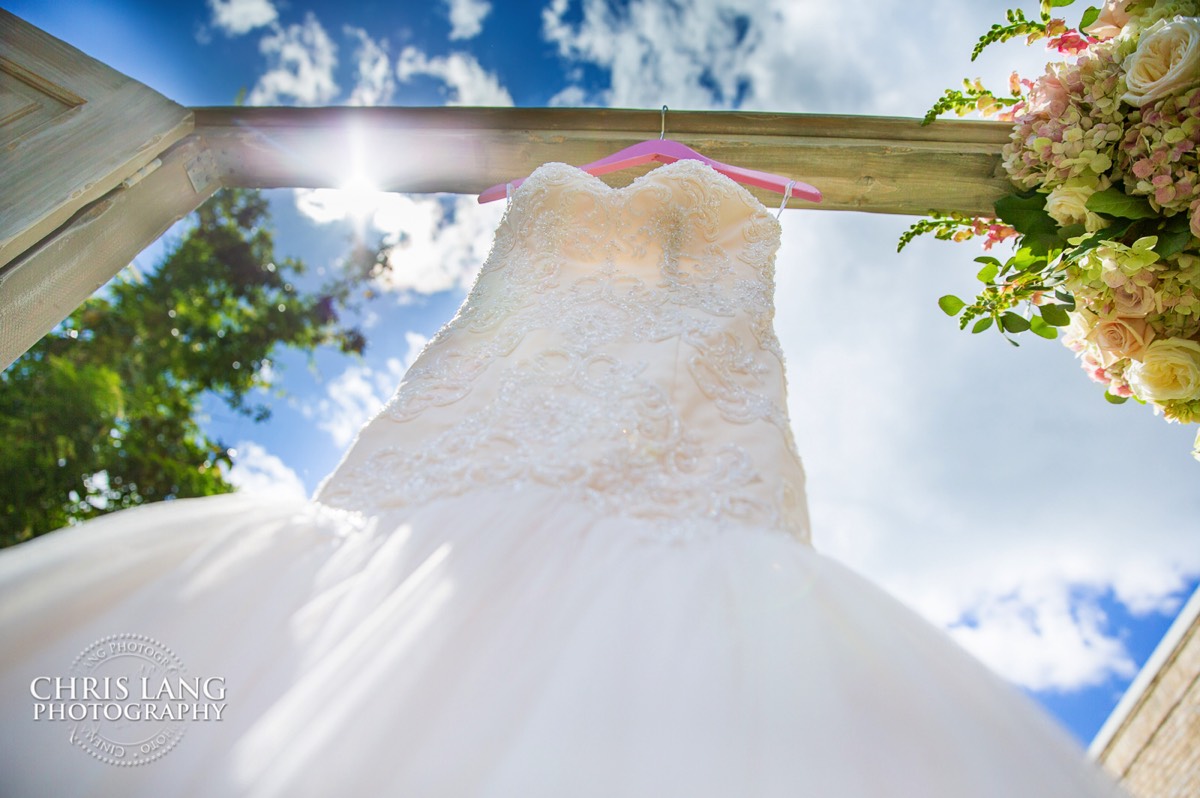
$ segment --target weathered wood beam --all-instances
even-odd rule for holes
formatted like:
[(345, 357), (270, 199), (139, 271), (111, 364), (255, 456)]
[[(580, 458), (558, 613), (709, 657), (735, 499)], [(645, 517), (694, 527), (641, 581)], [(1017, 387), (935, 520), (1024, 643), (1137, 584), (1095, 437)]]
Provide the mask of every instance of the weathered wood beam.
[[(526, 175), (546, 160), (585, 164), (660, 132), (659, 111), (588, 108), (260, 108), (194, 108), (196, 130), (212, 150), (226, 185), (249, 187), (342, 187), (363, 180), (381, 189), (402, 192), (445, 192), (475, 194), (492, 185)], [(666, 114), (666, 134), (718, 160), (801, 179), (820, 188), (826, 200), (818, 206), (795, 200), (789, 206), (919, 215), (931, 210), (991, 213), (994, 201), (1011, 190), (999, 160), (1011, 126), (998, 122), (943, 120), (924, 127), (916, 119), (729, 111), (685, 111)], [(603, 178), (619, 187), (647, 169), (611, 173)], [(751, 189), (767, 206), (778, 206), (780, 195)]]
[(220, 187), (209, 165), (211, 160), (196, 137), (189, 137), (159, 156), (160, 165), (136, 183), (123, 184), (79, 211), (65, 224), (0, 270), (0, 371), (6, 367), (68, 315), (174, 223), (199, 206)]

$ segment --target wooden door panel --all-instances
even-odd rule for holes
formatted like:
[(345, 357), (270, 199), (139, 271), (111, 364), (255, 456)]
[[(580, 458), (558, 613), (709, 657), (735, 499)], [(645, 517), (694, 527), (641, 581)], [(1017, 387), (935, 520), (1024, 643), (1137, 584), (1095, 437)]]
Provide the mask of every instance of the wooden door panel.
[(191, 131), (193, 123), (190, 111), (0, 8), (0, 269), (59, 227), (86, 204), (104, 195)]

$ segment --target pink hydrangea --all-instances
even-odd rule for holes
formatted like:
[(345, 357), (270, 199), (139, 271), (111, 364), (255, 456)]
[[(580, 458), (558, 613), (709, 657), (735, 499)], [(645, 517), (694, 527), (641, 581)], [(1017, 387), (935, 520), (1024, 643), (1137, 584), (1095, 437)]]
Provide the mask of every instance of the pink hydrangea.
[(1178, 95), (1169, 96), (1130, 114), (1131, 123), (1117, 150), (1117, 168), (1124, 176), (1125, 191), (1130, 194), (1146, 196), (1157, 210), (1171, 215), (1181, 212), (1191, 213), (1195, 227), (1193, 207), (1200, 197), (1200, 86)]
[(1110, 168), (1118, 144), (1125, 134), (1122, 110), (1119, 103), (1120, 61), (1115, 46), (1100, 42), (1084, 52), (1075, 64), (1055, 63), (1048, 65), (1046, 74), (1033, 83), (1029, 97), (1015, 117), (1013, 130), (1003, 151), (1005, 167), (1014, 183), (1025, 188), (1050, 189), (1074, 177), (1101, 174)]

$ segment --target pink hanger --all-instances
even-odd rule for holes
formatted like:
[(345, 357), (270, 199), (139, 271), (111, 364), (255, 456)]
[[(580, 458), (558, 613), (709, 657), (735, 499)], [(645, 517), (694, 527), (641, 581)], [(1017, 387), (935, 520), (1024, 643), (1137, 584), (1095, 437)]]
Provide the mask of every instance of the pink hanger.
[[(706, 157), (680, 142), (665, 139), (665, 115), (668, 108), (664, 105), (662, 111), (662, 129), (659, 140), (647, 140), (623, 149), (609, 156), (578, 168), (593, 175), (598, 175), (652, 162), (670, 163), (680, 160), (697, 160), (740, 183), (751, 185), (783, 194), (787, 197), (792, 195), (814, 202), (820, 202), (822, 198), (820, 191), (811, 185), (773, 174), (725, 164)], [(524, 178), (490, 187), (479, 195), (478, 202), (482, 204), (506, 197), (509, 191), (524, 182)]]

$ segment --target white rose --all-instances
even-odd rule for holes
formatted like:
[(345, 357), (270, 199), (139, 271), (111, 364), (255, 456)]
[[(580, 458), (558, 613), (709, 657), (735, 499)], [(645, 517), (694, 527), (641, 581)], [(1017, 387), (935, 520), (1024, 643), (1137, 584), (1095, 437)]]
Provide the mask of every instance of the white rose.
[(1072, 179), (1056, 187), (1048, 194), (1045, 204), (1045, 210), (1059, 225), (1064, 227), (1073, 224), (1083, 224), (1088, 232), (1094, 232), (1107, 226), (1107, 222), (1102, 217), (1086, 208), (1086, 202), (1099, 189), (1108, 188), (1104, 179), (1101, 185), (1095, 185), (1089, 180)]
[(1177, 17), (1172, 20), (1160, 20), (1143, 32), (1137, 47), (1123, 62), (1128, 90), (1121, 99), (1135, 107), (1142, 107), (1164, 96), (1181, 91), (1200, 82), (1200, 17)]
[(1156, 402), (1176, 400), (1191, 400), (1200, 398), (1200, 343), (1180, 338), (1154, 340), (1146, 349), (1141, 362), (1133, 362), (1127, 371), (1126, 376), (1134, 393), (1141, 399)]

